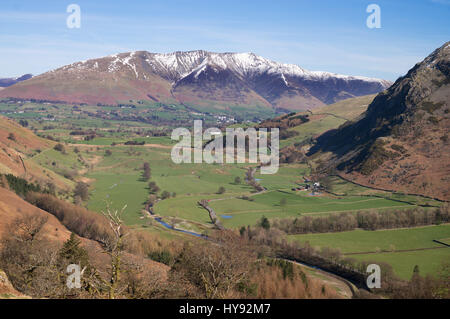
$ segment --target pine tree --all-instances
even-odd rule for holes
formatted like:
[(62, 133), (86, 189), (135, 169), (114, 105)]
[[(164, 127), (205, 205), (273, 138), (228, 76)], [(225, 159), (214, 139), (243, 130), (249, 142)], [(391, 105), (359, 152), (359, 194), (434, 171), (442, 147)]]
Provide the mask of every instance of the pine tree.
[(80, 246), (81, 240), (77, 238), (77, 237), (72, 231), (70, 238), (66, 241), (62, 247), (59, 252), (59, 258), (60, 264), (68, 265), (69, 264), (79, 264), (82, 268), (89, 266), (89, 258), (87, 253), (85, 249)]
[(260, 223), (261, 227), (267, 230), (270, 229), (270, 223), (268, 219), (267, 219), (264, 215), (261, 219)]

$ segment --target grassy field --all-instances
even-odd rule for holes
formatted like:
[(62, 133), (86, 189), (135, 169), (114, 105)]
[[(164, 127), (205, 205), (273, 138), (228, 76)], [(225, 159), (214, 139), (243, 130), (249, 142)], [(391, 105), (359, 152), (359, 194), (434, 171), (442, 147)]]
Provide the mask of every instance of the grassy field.
[[(261, 194), (252, 194), (253, 189), (244, 183), (245, 164), (210, 165), (206, 164), (174, 164), (170, 159), (170, 147), (124, 146), (105, 146), (90, 155), (102, 158), (85, 176), (92, 181), (92, 194), (88, 207), (96, 211), (105, 206), (105, 200), (112, 201), (117, 209), (128, 204), (127, 223), (140, 225), (146, 222), (141, 219), (144, 203), (148, 196), (148, 183), (142, 181), (141, 176), (143, 162), (149, 162), (152, 170), (152, 181), (156, 182), (161, 190), (176, 194), (177, 196), (158, 202), (153, 211), (160, 216), (173, 217), (187, 222), (191, 221), (194, 228), (198, 222), (207, 227), (211, 226), (207, 212), (197, 206), (197, 202), (202, 199), (212, 199), (210, 206), (215, 210), (226, 227), (234, 228), (256, 224), (262, 217), (275, 218), (295, 217), (305, 214), (313, 215), (326, 213), (372, 209), (406, 208), (412, 206), (406, 203), (394, 201), (390, 199), (352, 195), (337, 197), (325, 195), (313, 196), (307, 192), (295, 192), (290, 189), (303, 181), (303, 176), (309, 173), (307, 166), (299, 164), (282, 166), (276, 175), (254, 175), (268, 191)], [(223, 185), (226, 193), (218, 195), (217, 191)], [(106, 149), (111, 150), (112, 156), (104, 156)], [(252, 201), (240, 199), (243, 195), (251, 197)], [(238, 185), (234, 181), (236, 177), (240, 177), (242, 182)], [(283, 199), (287, 203), (283, 207), (280, 203)]]
[(290, 235), (288, 239), (303, 242), (308, 242), (315, 247), (328, 247), (339, 248), (346, 256), (360, 260), (372, 261), (384, 261), (390, 263), (393, 267), (395, 272), (404, 279), (411, 275), (414, 264), (419, 264), (423, 273), (433, 273), (443, 261), (450, 261), (450, 248), (441, 248), (445, 246), (432, 241), (450, 236), (450, 223), (445, 225), (421, 227), (417, 228), (371, 231), (357, 230), (348, 232), (317, 234)]
[(384, 253), (364, 255), (356, 255), (351, 257), (358, 260), (363, 260), (376, 263), (377, 262), (385, 262), (389, 264), (393, 267), (395, 273), (401, 278), (407, 280), (411, 278), (415, 264), (419, 266), (420, 274), (425, 275), (433, 275), (437, 274), (443, 262), (450, 262), (450, 248), (446, 248), (440, 249), (431, 250), (390, 253)]
[[(252, 196), (253, 201), (238, 199), (232, 199), (221, 201), (214, 201), (211, 205), (219, 215), (232, 216), (222, 220), (225, 226), (236, 228), (237, 227), (255, 224), (264, 216), (270, 219), (275, 218), (298, 217), (302, 215), (314, 215), (326, 213), (355, 211), (378, 208), (391, 208), (395, 207), (404, 208), (410, 205), (396, 202), (390, 200), (381, 198), (369, 198), (358, 196), (348, 196), (341, 198), (337, 198), (326, 196), (312, 196), (307, 192), (294, 192), (285, 188), (284, 190), (275, 190), (269, 191), (263, 194)], [(281, 203), (284, 198), (286, 204), (282, 206)]]

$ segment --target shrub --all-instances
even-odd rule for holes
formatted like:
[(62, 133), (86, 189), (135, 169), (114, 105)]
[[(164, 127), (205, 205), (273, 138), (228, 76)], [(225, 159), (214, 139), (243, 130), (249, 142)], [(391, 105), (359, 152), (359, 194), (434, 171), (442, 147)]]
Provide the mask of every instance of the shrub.
[(9, 133), (9, 134), (7, 138), (12, 141), (16, 141), (16, 137), (14, 133)]
[(161, 197), (163, 200), (169, 198), (170, 198), (170, 193), (167, 191), (163, 191), (161, 195)]
[(88, 200), (89, 196), (89, 188), (87, 184), (82, 182), (78, 182), (74, 190), (74, 197), (77, 196), (78, 196), (84, 201)]
[(54, 150), (58, 151), (62, 153), (65, 153), (65, 148), (63, 144), (59, 143), (54, 146)]
[(163, 249), (165, 250), (154, 251), (150, 253), (149, 253), (148, 257), (153, 260), (157, 262), (159, 262), (169, 266), (173, 264), (174, 258), (170, 251)]

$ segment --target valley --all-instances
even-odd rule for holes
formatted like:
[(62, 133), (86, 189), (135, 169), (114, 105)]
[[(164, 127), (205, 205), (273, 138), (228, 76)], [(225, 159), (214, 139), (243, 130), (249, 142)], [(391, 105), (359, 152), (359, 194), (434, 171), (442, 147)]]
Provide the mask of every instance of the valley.
[[(113, 263), (120, 259), (122, 241), (127, 260), (127, 274), (133, 273), (134, 265), (146, 273), (144, 277), (127, 277), (122, 297), (136, 297), (135, 284), (145, 297), (154, 296), (164, 298), (192, 297), (293, 298), (407, 297), (434, 293), (448, 270), (450, 227), (448, 156), (448, 75), (449, 47), (447, 43), (389, 87), (387, 82), (306, 71), (296, 66), (279, 64), (251, 54), (215, 54), (202, 51), (161, 55), (144, 52), (122, 54), (72, 64), (10, 86), (0, 92), (0, 156), (1, 214), (11, 213), (41, 226), (53, 227), (54, 231), (45, 233), (48, 245), (73, 245), (75, 234), (81, 238), (97, 268), (107, 273), (101, 251), (105, 250)], [(280, 164), (276, 174), (261, 174), (261, 163), (174, 163), (170, 153), (177, 142), (171, 139), (172, 130), (181, 126), (192, 130), (195, 120), (203, 120), (203, 128), (217, 127), (223, 131), (229, 127), (280, 129)], [(210, 266), (210, 258), (245, 279), (216, 291), (208, 290), (202, 281), (215, 270), (208, 269), (198, 275), (197, 268)], [(328, 81), (333, 78), (344, 86), (350, 83), (370, 83), (369, 89), (346, 95), (326, 96), (301, 81)], [(383, 291), (366, 288), (367, 264), (380, 264), (383, 278)], [(272, 82), (282, 74), (295, 105), (280, 104), (285, 97)], [(15, 267), (4, 258), (8, 273), (32, 296), (51, 297), (27, 288), (21, 276), (14, 277)], [(118, 289), (105, 283), (96, 296), (113, 298)], [(19, 254), (13, 234), (9, 234), (6, 253)], [(101, 89), (88, 86), (90, 77), (104, 79)], [(13, 220), (9, 227), (5, 221), (1, 235), (14, 225), (26, 230), (21, 221)], [(37, 215), (52, 216), (51, 224), (36, 222)], [(260, 81), (269, 81), (273, 95), (267, 95)], [(158, 283), (151, 282), (147, 272), (157, 272)], [(75, 85), (77, 94), (66, 95), (69, 85)], [(42, 85), (49, 87), (54, 100), (49, 100)], [(22, 212), (22, 207), (32, 207), (30, 217)], [(150, 89), (157, 87), (157, 93), (142, 95)], [(131, 236), (122, 239), (121, 227)], [(427, 289), (415, 289), (418, 284), (428, 285)], [(22, 249), (34, 249), (32, 244)], [(200, 151), (191, 144), (193, 152)], [(202, 141), (204, 149), (209, 141)]]
[[(308, 216), (315, 217), (343, 213), (355, 214), (359, 212), (405, 210), (421, 208), (429, 210), (440, 207), (442, 203), (417, 196), (403, 195), (357, 186), (337, 177), (330, 177), (326, 190), (313, 195), (310, 191), (297, 191), (291, 189), (306, 186), (305, 179), (311, 175), (311, 167), (306, 163), (283, 163), (275, 175), (261, 175), (256, 173), (255, 178), (266, 191), (258, 193), (245, 182), (245, 174), (250, 164), (174, 164), (170, 158), (171, 147), (176, 143), (167, 136), (171, 124), (163, 127), (137, 120), (124, 121), (107, 114), (116, 111), (121, 116), (145, 114), (149, 110), (140, 106), (130, 109), (90, 106), (78, 107), (62, 104), (49, 105), (29, 102), (22, 104), (6, 101), (0, 104), (0, 112), (16, 121), (25, 121), (40, 136), (50, 139), (49, 145), (26, 159), (26, 163), (44, 168), (50, 175), (47, 180), (35, 178), (42, 185), (64, 181), (67, 189), (59, 189), (58, 196), (74, 202), (74, 194), (69, 190), (79, 182), (89, 184), (89, 197), (80, 204), (93, 211), (100, 212), (108, 200), (114, 210), (127, 206), (124, 222), (130, 227), (172, 240), (191, 236), (167, 228), (155, 219), (160, 217), (165, 224), (180, 230), (206, 235), (211, 234), (215, 228), (206, 211), (196, 203), (204, 199), (208, 200), (224, 227), (237, 231), (245, 227), (256, 227), (264, 217), (270, 221)], [(374, 238), (365, 236), (368, 231), (353, 231), (351, 238), (366, 246), (362, 251), (347, 248), (345, 241), (340, 242), (338, 237), (347, 233), (286, 236), (289, 240), (294, 238), (302, 242), (308, 241), (312, 246), (338, 248), (346, 258), (348, 253), (356, 260), (379, 260), (392, 264), (396, 273), (407, 280), (416, 264), (420, 264), (424, 274), (435, 272), (441, 262), (445, 261), (449, 255), (445, 249), (437, 251), (422, 250), (407, 252), (387, 253)], [(309, 121), (291, 129), (298, 134), (281, 141), (281, 149), (304, 143), (330, 129), (338, 127), (347, 119), (357, 118), (363, 113), (374, 96), (369, 96), (343, 101), (311, 112), (299, 113), (309, 116)], [(149, 181), (156, 183), (160, 190), (154, 195), (159, 197), (149, 212), (146, 208), (150, 194)], [(152, 177), (146, 181), (142, 178), (142, 164), (149, 163)], [(399, 250), (406, 248), (389, 239), (384, 246), (394, 245)], [(443, 227), (443, 234), (432, 239), (450, 237), (450, 230)], [(52, 149), (58, 142), (64, 145), (64, 152)], [(399, 263), (398, 254), (408, 254), (410, 258)], [(406, 247), (410, 249), (423, 248), (424, 242)], [(402, 238), (402, 230), (388, 230)], [(132, 140), (138, 145), (125, 145)], [(170, 195), (161, 198), (163, 191)], [(211, 118), (211, 125), (218, 123)], [(186, 123), (194, 118), (186, 117)], [(225, 190), (218, 194), (221, 187)]]

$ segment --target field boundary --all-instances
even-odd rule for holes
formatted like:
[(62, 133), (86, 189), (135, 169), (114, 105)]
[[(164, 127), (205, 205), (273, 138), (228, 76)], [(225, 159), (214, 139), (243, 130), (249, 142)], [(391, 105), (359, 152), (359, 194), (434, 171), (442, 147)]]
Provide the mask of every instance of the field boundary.
[(450, 247), (450, 245), (446, 243), (442, 242), (438, 240), (433, 240), (433, 242), (443, 245), (447, 247)]
[[(430, 247), (422, 248), (410, 249), (396, 250), (388, 251), (384, 250), (378, 251), (356, 252), (352, 253), (344, 253), (342, 254), (346, 256), (357, 255), (373, 254), (388, 253), (395, 253), (410, 252), (419, 251), (432, 250), (449, 248), (450, 246), (443, 243), (440, 244), (442, 244), (448, 246), (446, 247)], [(434, 240), (432, 241), (435, 242), (439, 243), (438, 241)]]

